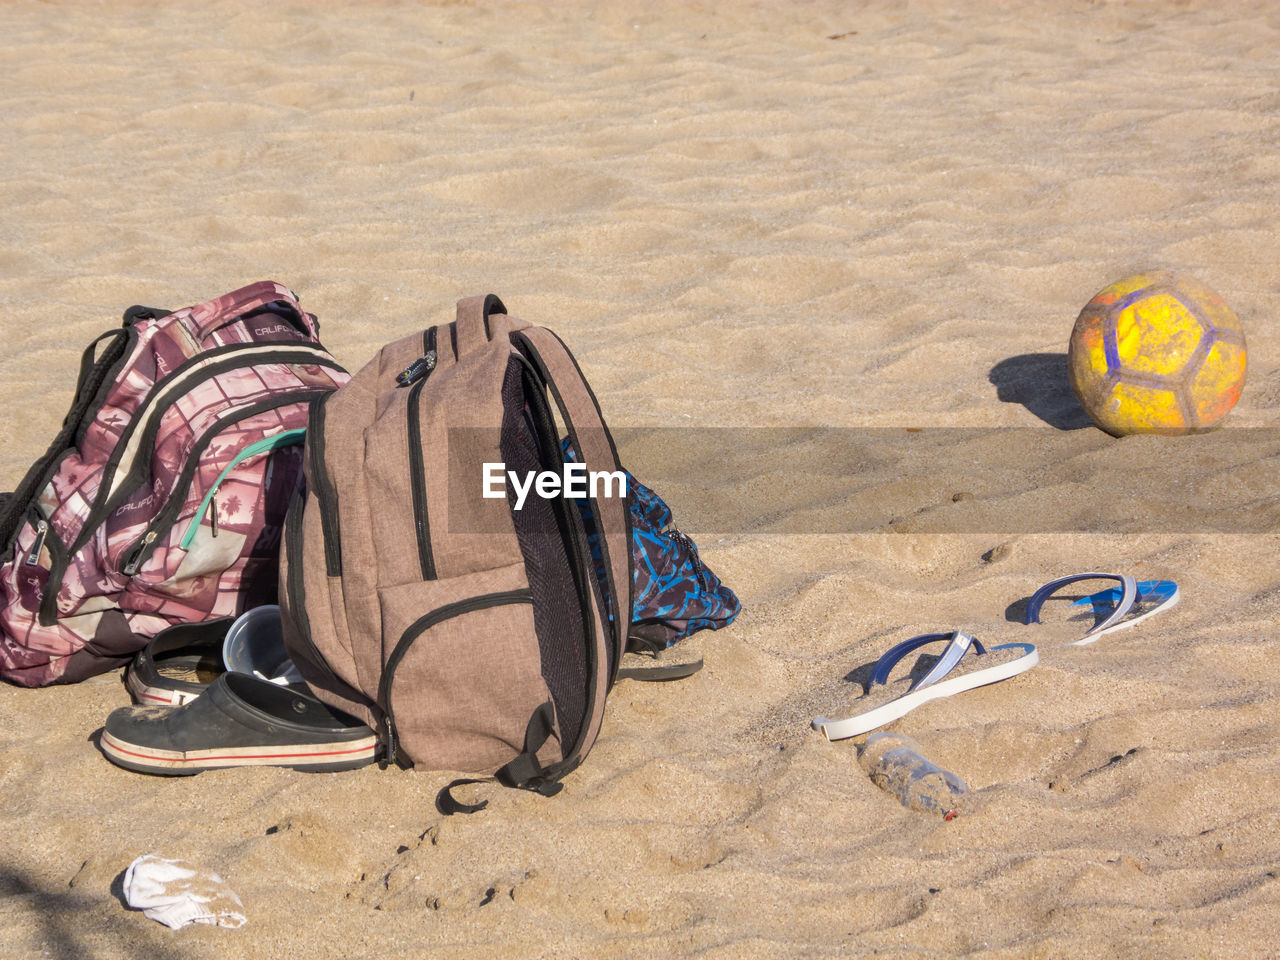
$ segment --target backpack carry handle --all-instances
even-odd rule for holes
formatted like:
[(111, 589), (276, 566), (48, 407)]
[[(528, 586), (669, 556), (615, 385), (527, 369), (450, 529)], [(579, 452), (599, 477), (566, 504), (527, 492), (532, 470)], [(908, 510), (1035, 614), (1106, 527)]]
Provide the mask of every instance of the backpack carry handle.
[(315, 340), (318, 336), (313, 317), (302, 310), (296, 295), (287, 287), (275, 281), (260, 281), (208, 302), (208, 310), (198, 313), (194, 309), (186, 320), (187, 326), (201, 344), (217, 329), (269, 304), (279, 302), (288, 308), (278, 316), (296, 329), (308, 340)]
[(493, 294), (462, 299), (457, 303), (455, 348), (458, 361), (475, 350), (484, 347), (492, 338), (490, 319), (491, 314), (506, 314), (507, 310), (500, 299)]
[(123, 312), (122, 326), (130, 327), (141, 321), (159, 319), (171, 315), (173, 311), (162, 308), (151, 307), (142, 305), (132, 305)]

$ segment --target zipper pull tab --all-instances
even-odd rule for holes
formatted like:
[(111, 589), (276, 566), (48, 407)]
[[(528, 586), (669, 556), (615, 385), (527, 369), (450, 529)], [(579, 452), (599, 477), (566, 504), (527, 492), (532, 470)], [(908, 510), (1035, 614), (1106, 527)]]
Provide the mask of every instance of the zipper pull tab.
[(437, 359), (436, 351), (428, 351), (426, 355), (416, 360), (395, 377), (399, 387), (406, 387), (419, 380), (425, 378), (435, 367)]
[(146, 549), (157, 537), (157, 532), (154, 530), (150, 530), (145, 535), (133, 551), (127, 564), (123, 569), (123, 573), (128, 576), (133, 576), (137, 572)]
[(216, 497), (210, 497), (209, 518), (212, 537), (217, 537), (218, 533), (218, 513), (216, 501)]
[(671, 540), (688, 552), (699, 587), (706, 593), (708, 586), (703, 573), (704, 568), (698, 552), (697, 547), (693, 540), (674, 526), (669, 526), (665, 531)]
[(26, 565), (33, 566), (38, 565), (39, 560), (48, 533), (49, 525), (47, 521), (43, 520), (38, 520), (35, 525), (37, 534), (33, 545), (26, 558)]
[(389, 716), (385, 717), (387, 740), (384, 760), (387, 766), (397, 762), (397, 738), (393, 722)]

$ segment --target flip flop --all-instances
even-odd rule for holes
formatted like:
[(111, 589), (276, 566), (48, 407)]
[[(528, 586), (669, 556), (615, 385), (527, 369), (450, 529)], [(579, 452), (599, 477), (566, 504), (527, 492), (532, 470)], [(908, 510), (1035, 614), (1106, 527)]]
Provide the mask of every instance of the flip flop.
[(701, 670), (704, 664), (703, 657), (690, 658), (682, 653), (669, 653), (671, 649), (679, 650), (679, 648), (668, 648), (667, 650), (655, 652), (628, 651), (624, 653), (616, 677), (618, 681), (626, 679), (653, 682), (662, 682), (686, 678)]
[[(863, 734), (900, 718), (925, 702), (1007, 679), (1028, 670), (1039, 661), (1039, 653), (1033, 645), (1026, 643), (1010, 643), (986, 648), (975, 638), (960, 631), (935, 633), (914, 637), (893, 647), (882, 656), (873, 668), (866, 693), (860, 702), (866, 705), (862, 712), (843, 720), (831, 721), (824, 717), (815, 718), (811, 725), (833, 741)], [(937, 660), (924, 674), (913, 680), (909, 674), (890, 683), (891, 670), (908, 654), (928, 644), (945, 641), (947, 645)], [(895, 690), (908, 681), (907, 689), (894, 697)], [(965, 660), (966, 655), (971, 649), (976, 656)]]
[(1121, 586), (1092, 594), (1074, 601), (1073, 606), (1091, 605), (1095, 614), (1103, 616), (1079, 640), (1073, 641), (1071, 645), (1088, 645), (1106, 634), (1133, 626), (1158, 613), (1170, 609), (1177, 604), (1180, 596), (1178, 585), (1174, 581), (1156, 580), (1137, 582), (1132, 576), (1093, 572), (1058, 578), (1039, 588), (1028, 601), (1025, 618), (1027, 625), (1040, 623), (1039, 615), (1045, 601), (1065, 585), (1087, 580), (1116, 580)]

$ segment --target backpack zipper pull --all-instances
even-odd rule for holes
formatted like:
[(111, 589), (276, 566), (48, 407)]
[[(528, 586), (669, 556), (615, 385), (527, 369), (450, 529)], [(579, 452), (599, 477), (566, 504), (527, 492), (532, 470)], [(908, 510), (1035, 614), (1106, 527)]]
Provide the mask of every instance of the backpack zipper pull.
[(397, 738), (393, 721), (389, 715), (386, 718), (386, 725), (387, 741), (385, 755), (385, 762), (389, 765), (397, 762)]
[(42, 519), (37, 521), (35, 526), (37, 533), (36, 538), (31, 549), (28, 553), (26, 559), (26, 564), (30, 566), (37, 565), (48, 533), (49, 526), (48, 522)]
[(209, 515), (211, 534), (212, 537), (217, 537), (218, 533), (218, 514), (216, 502), (216, 498), (210, 497)]
[(396, 376), (397, 386), (406, 387), (425, 377), (434, 369), (437, 359), (436, 351), (428, 351), (424, 356), (416, 360)]
[(700, 587), (704, 592), (708, 592), (708, 586), (704, 576), (704, 568), (696, 546), (692, 539), (674, 526), (669, 526), (664, 532), (679, 546), (688, 551), (696, 579)]
[(146, 549), (157, 537), (157, 532), (154, 530), (149, 530), (135, 548), (131, 555), (129, 560), (123, 570), (123, 573), (128, 576), (132, 576), (136, 573), (141, 561), (142, 556)]

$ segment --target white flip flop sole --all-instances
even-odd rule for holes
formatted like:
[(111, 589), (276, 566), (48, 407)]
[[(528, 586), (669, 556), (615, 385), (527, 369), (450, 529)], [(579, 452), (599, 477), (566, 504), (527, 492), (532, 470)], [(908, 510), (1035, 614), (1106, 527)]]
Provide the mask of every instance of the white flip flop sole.
[(987, 655), (999, 650), (1020, 649), (1024, 651), (1023, 656), (955, 676), (947, 677), (925, 686), (918, 686), (898, 698), (845, 719), (832, 721), (824, 717), (814, 718), (812, 728), (820, 731), (832, 742), (866, 733), (900, 718), (924, 703), (1011, 678), (1030, 669), (1039, 662), (1039, 651), (1030, 643), (1010, 643), (989, 648)]

